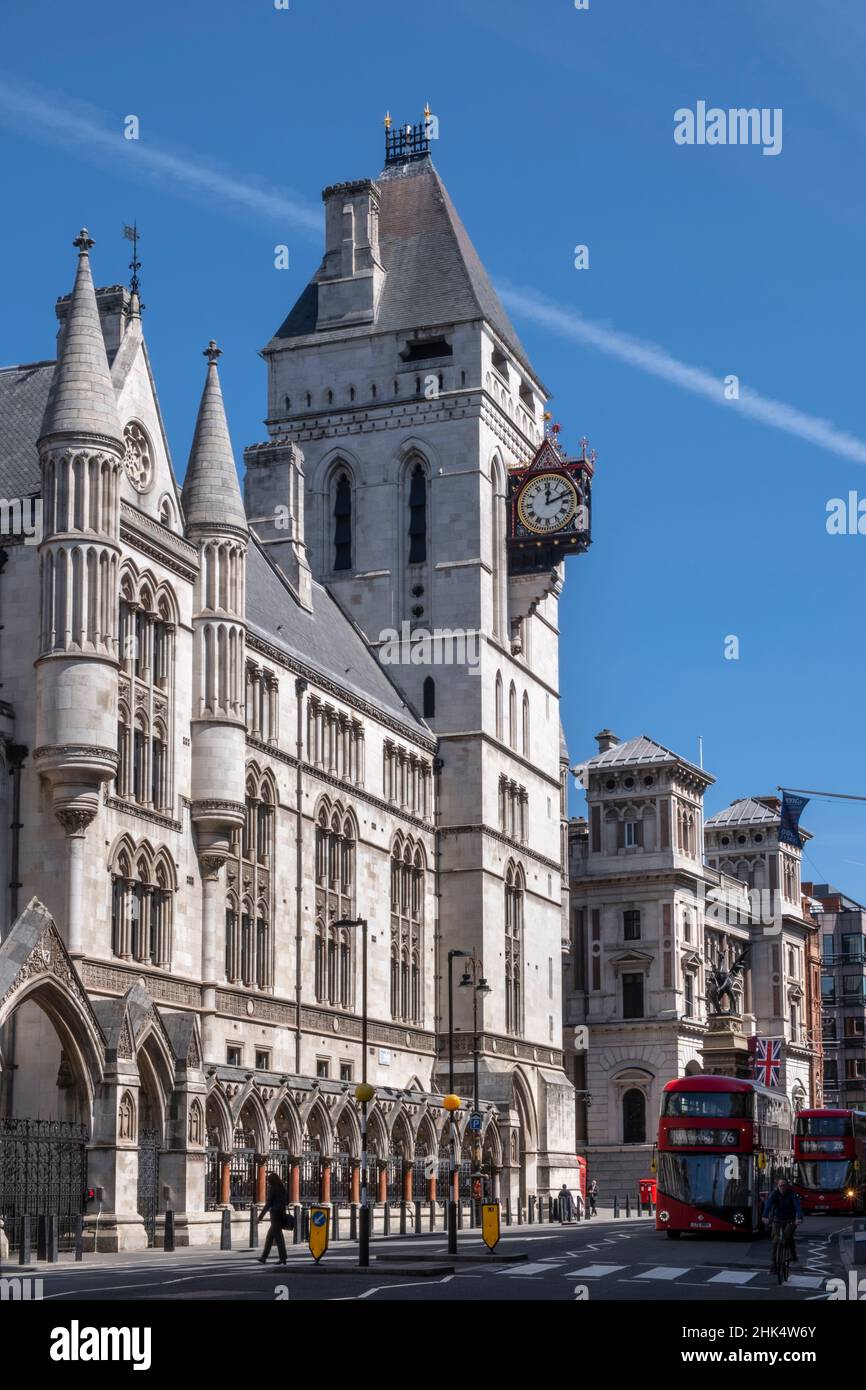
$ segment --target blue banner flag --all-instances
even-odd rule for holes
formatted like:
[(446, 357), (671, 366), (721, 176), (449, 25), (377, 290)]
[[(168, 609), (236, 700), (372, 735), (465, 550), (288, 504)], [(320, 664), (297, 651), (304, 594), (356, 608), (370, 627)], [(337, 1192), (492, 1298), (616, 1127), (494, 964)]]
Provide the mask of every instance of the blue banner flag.
[(779, 834), (780, 842), (801, 848), (803, 842), (798, 830), (800, 817), (804, 808), (808, 804), (809, 798), (783, 791), (781, 811), (781, 822)]

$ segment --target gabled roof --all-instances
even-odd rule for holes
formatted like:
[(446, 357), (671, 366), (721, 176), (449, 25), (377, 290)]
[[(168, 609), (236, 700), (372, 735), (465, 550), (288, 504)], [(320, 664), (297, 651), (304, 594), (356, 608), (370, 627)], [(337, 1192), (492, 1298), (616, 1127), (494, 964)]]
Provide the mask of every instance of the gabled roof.
[(705, 821), (705, 829), (746, 824), (780, 824), (780, 815), (753, 798), (747, 797), (733, 802), (726, 808), (716, 813)]
[(412, 712), (359, 631), (345, 615), (327, 589), (314, 581), (312, 585), (312, 613), (300, 605), (283, 577), (273, 566), (253, 533), (250, 537), (246, 573), (246, 617), (248, 630), (312, 668), (334, 684), (363, 699), (407, 726), (407, 737), (414, 731), (431, 739), (433, 735), (429, 727)]
[[(536, 378), (525, 351), (430, 157), (386, 168), (376, 181), (381, 197), (379, 223), (380, 257), (386, 273), (373, 332), (406, 332), (425, 326), (485, 319), (532, 378)], [(274, 346), (281, 340), (314, 334), (318, 309), (317, 274), (307, 286), (275, 335)], [(366, 324), (358, 333), (368, 334), (372, 327)]]
[(55, 362), (44, 361), (0, 369), (0, 494), (5, 498), (24, 497), (41, 493), (42, 482), (37, 443), (48, 399)]

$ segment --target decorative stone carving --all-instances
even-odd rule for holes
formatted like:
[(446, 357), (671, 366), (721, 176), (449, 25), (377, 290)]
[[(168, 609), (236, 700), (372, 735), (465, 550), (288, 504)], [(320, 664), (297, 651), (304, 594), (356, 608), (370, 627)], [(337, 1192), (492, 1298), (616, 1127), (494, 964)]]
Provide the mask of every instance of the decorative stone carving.
[(201, 1146), (203, 1142), (204, 1121), (202, 1108), (199, 1100), (193, 1099), (189, 1112), (188, 1141), (191, 1145)]
[(199, 856), (199, 864), (201, 869), (202, 877), (207, 880), (216, 880), (225, 861), (226, 855), (204, 853)]
[(78, 836), (83, 836), (95, 815), (95, 808), (72, 806), (56, 808), (55, 813), (57, 819), (69, 837)]
[(131, 1095), (127, 1090), (121, 1099), (118, 1116), (118, 1136), (120, 1140), (134, 1141), (136, 1137), (136, 1127), (135, 1106)]
[(123, 438), (125, 447), (123, 464), (128, 477), (138, 492), (145, 492), (150, 486), (153, 479), (153, 470), (152, 449), (146, 431), (137, 421), (131, 421), (125, 426)]

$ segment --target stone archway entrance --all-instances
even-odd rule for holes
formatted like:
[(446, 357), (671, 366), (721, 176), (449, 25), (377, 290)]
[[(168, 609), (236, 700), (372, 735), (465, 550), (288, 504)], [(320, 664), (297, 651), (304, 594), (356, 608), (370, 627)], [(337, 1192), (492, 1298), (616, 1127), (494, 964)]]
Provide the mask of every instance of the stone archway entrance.
[(147, 1237), (148, 1247), (154, 1247), (155, 1241), (157, 1216), (159, 1209), (159, 1167), (162, 1136), (148, 1091), (143, 1089), (141, 1093), (141, 1121), (138, 1133), (138, 1170), (137, 1209), (143, 1220)]

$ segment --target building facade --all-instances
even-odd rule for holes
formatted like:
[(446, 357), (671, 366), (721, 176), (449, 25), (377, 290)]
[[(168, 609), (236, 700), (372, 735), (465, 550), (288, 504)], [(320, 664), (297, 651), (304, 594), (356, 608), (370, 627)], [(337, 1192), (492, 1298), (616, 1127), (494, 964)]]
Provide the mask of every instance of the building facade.
[[(559, 717), (557, 612), (562, 565), (532, 595), (507, 572), (505, 470), (532, 457), (543, 436), (543, 391), (425, 151), (391, 146), (382, 176), (325, 190), (325, 258), (266, 351), (269, 437), (248, 449), (241, 494), (212, 342), (184, 487), (177, 484), (143, 331), (137, 287), (94, 290), (88, 233), (79, 235), (74, 292), (58, 302), (58, 359), (0, 371), (0, 464), (4, 497), (41, 521), (38, 535), (11, 528), (0, 561), (2, 792), (0, 943), (0, 1161), (21, 1138), (46, 1143), (61, 1125), (96, 1194), (85, 1215), (106, 1249), (157, 1241), (166, 1200), (189, 1243), (217, 1239), (218, 1208), (255, 1201), (270, 1168), (284, 1173), (294, 1200), (357, 1199), (361, 1141), (353, 1089), (362, 1076), (360, 931), (368, 931), (370, 1138), (375, 1193), (385, 1199), (443, 1196), (450, 1155), (441, 1100), (448, 1080), (448, 951), (474, 956), (491, 988), (479, 1001), (481, 1152), (494, 1190), (515, 1199), (574, 1178), (574, 1092), (563, 1069), (561, 1014), (563, 755)], [(455, 1089), (470, 1099), (473, 1055), (471, 991), (454, 984)]]
[[(799, 857), (782, 917), (761, 925), (742, 860), (729, 855), (729, 820), (750, 820), (752, 802), (740, 803), (705, 821), (703, 799), (714, 779), (706, 771), (645, 736), (622, 742), (606, 729), (597, 736), (599, 752), (573, 769), (586, 791), (588, 817), (570, 822), (570, 951), (564, 962), (565, 1049), (570, 1053), (577, 1096), (577, 1147), (607, 1194), (635, 1192), (640, 1178), (648, 1177), (662, 1089), (671, 1078), (704, 1071), (710, 971), (732, 969), (748, 950), (749, 969), (734, 974), (734, 995), (744, 1037), (784, 1036), (783, 1085), (797, 1106), (810, 1098), (810, 1051), (802, 1026), (806, 940), (812, 927), (799, 914)], [(786, 984), (776, 987), (776, 951), (780, 951)], [(774, 838), (766, 825), (755, 849)], [(778, 856), (778, 845), (763, 852)]]
[(866, 1109), (866, 908), (831, 885), (804, 883), (804, 891), (809, 897), (812, 914), (820, 930), (821, 993), (824, 1055), (824, 1078), (823, 1103), (829, 1107)]

